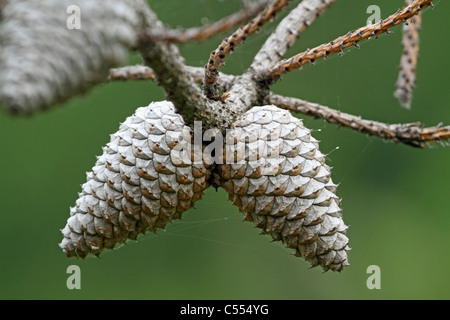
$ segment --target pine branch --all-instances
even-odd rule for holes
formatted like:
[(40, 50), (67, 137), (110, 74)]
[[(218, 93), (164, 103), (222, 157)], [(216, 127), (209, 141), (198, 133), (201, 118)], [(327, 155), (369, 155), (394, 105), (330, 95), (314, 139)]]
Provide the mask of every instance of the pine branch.
[[(117, 81), (140, 80), (147, 80), (156, 81), (156, 76), (154, 72), (150, 67), (142, 65), (137, 65), (133, 66), (129, 66), (118, 68), (111, 69), (108, 77), (106, 81)], [(236, 76), (220, 73), (220, 77), (218, 83), (219, 89), (223, 91), (228, 91), (236, 80)], [(186, 69), (195, 82), (203, 82), (204, 68), (198, 67), (186, 66)]]
[[(397, 88), (394, 95), (402, 106), (407, 109), (411, 108), (412, 95), (416, 78), (416, 71), (419, 48), (419, 33), (421, 29), (421, 16), (417, 16), (412, 18), (408, 24), (405, 23), (403, 27), (403, 33), (402, 44), (403, 50), (400, 63), (400, 69), (398, 79), (396, 84)], [(411, 4), (414, 0), (406, 0), (406, 5)]]
[[(242, 112), (239, 108), (234, 108), (231, 106), (226, 106), (220, 101), (207, 100), (194, 80), (185, 64), (183, 59), (179, 53), (178, 49), (173, 43), (154, 41), (150, 32), (145, 32), (139, 36), (139, 50), (144, 60), (145, 64), (151, 68), (155, 74), (157, 83), (163, 87), (166, 93), (166, 99), (172, 102), (175, 106), (187, 125), (192, 126), (195, 120), (201, 120), (203, 129), (216, 128), (221, 128), (224, 130), (229, 127)], [(152, 27), (152, 31), (164, 33), (164, 27), (153, 11), (149, 11), (147, 19), (147, 25)]]
[(417, 0), (410, 5), (398, 11), (387, 18), (374, 25), (365, 26), (338, 38), (330, 42), (311, 49), (309, 49), (288, 59), (281, 61), (273, 67), (265, 71), (262, 71), (258, 78), (261, 81), (272, 81), (276, 79), (282, 74), (301, 68), (304, 64), (313, 63), (319, 59), (325, 59), (329, 56), (336, 53), (344, 54), (342, 50), (353, 45), (359, 47), (358, 42), (365, 39), (369, 39), (383, 33), (388, 33), (389, 29), (408, 20), (427, 7), (432, 5), (432, 0)]
[(224, 65), (224, 59), (234, 51), (236, 47), (245, 41), (247, 37), (252, 35), (258, 31), (265, 24), (273, 19), (277, 13), (281, 10), (288, 4), (289, 0), (274, 0), (270, 6), (269, 6), (254, 19), (249, 22), (246, 26), (240, 28), (229, 37), (224, 39), (217, 49), (211, 52), (209, 61), (205, 66), (205, 73), (203, 85), (204, 85), (204, 93), (207, 98), (213, 100), (219, 100), (219, 96), (217, 90), (217, 83), (219, 76), (219, 70), (220, 66)]
[(336, 110), (317, 104), (299, 99), (272, 94), (266, 98), (266, 103), (275, 105), (281, 108), (322, 119), (328, 122), (349, 128), (356, 131), (388, 140), (392, 140), (398, 143), (403, 143), (410, 146), (423, 148), (426, 142), (439, 142), (450, 139), (450, 126), (441, 127), (440, 125), (434, 127), (424, 128), (420, 122), (403, 124), (388, 124), (376, 121), (366, 120), (359, 117)]
[(255, 57), (251, 67), (255, 70), (261, 70), (274, 65), (276, 63), (283, 57), (286, 52), (293, 44), (300, 34), (310, 26), (320, 14), (321, 14), (336, 0), (304, 0), (285, 17), (279, 24), (275, 30), (266, 41), (263, 46)]
[(238, 25), (247, 21), (265, 8), (268, 4), (269, 0), (260, 0), (231, 15), (213, 23), (200, 27), (196, 27), (185, 29), (174, 29), (168, 30), (164, 33), (154, 33), (152, 36), (155, 41), (168, 41), (174, 43), (184, 43), (192, 41), (200, 42), (208, 39), (220, 33), (223, 33)]
[(167, 100), (172, 102), (188, 124), (192, 124), (196, 115), (200, 117), (202, 110), (205, 110), (207, 102), (203, 96), (200, 89), (195, 82), (186, 68), (183, 59), (179, 53), (178, 49), (175, 45), (168, 43), (154, 41), (151, 35), (153, 32), (164, 33), (164, 27), (162, 23), (152, 11), (149, 11), (147, 18), (147, 25), (151, 27), (151, 32), (139, 35), (139, 49), (144, 61), (153, 71), (156, 77), (157, 83), (165, 89)]

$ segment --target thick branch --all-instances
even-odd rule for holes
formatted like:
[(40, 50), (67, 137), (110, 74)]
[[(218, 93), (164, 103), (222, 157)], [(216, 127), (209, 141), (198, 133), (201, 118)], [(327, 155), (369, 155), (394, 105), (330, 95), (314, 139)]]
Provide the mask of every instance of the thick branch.
[(168, 41), (174, 43), (183, 43), (191, 41), (196, 41), (198, 42), (206, 40), (220, 33), (226, 32), (232, 28), (247, 21), (265, 8), (270, 0), (260, 0), (242, 9), (242, 10), (222, 19), (211, 24), (200, 27), (196, 27), (185, 29), (176, 29), (168, 30), (164, 33), (154, 33), (152, 36), (155, 41)]
[(310, 26), (320, 14), (324, 12), (336, 0), (304, 0), (285, 17), (279, 24), (275, 30), (266, 41), (263, 46), (255, 57), (251, 67), (255, 70), (261, 70), (272, 66), (280, 60), (302, 32)]
[[(207, 101), (203, 96), (200, 89), (188, 71), (180, 54), (177, 47), (169, 43), (155, 42), (151, 36), (144, 34), (139, 36), (139, 49), (146, 65), (152, 68), (158, 82), (164, 89), (167, 95), (167, 99), (174, 103), (175, 106), (188, 124), (192, 124), (196, 115), (200, 117), (201, 111), (205, 110)], [(148, 26), (151, 26), (152, 32), (159, 32), (164, 33), (164, 27), (162, 23), (150, 9), (147, 15), (148, 22)]]
[(266, 23), (273, 19), (277, 13), (285, 6), (288, 4), (289, 0), (274, 0), (270, 6), (269, 6), (254, 19), (249, 22), (246, 26), (240, 28), (228, 38), (224, 39), (217, 49), (211, 52), (209, 61), (205, 66), (204, 89), (204, 93), (207, 98), (213, 100), (219, 100), (216, 83), (217, 83), (219, 75), (219, 69), (224, 63), (224, 59), (234, 51), (236, 47), (245, 41), (247, 37), (255, 33)]
[(412, 4), (374, 25), (365, 26), (338, 38), (330, 42), (296, 55), (288, 59), (281, 61), (276, 65), (266, 71), (260, 72), (259, 81), (270, 81), (276, 79), (282, 74), (300, 68), (304, 65), (323, 58), (325, 59), (330, 55), (337, 53), (343, 54), (342, 49), (355, 45), (359, 47), (358, 42), (362, 40), (377, 36), (380, 34), (389, 32), (389, 29), (409, 19), (417, 14), (425, 8), (432, 5), (432, 0), (417, 0)]
[[(150, 67), (141, 65), (137, 65), (133, 66), (129, 66), (118, 68), (111, 69), (107, 81), (116, 81), (139, 80), (149, 80), (154, 81), (156, 80), (156, 76), (154, 72)], [(228, 91), (236, 80), (236, 76), (220, 73), (218, 85), (221, 91)], [(195, 82), (203, 82), (204, 68), (198, 67), (186, 66), (186, 69)]]
[(237, 108), (242, 112), (244, 112), (248, 110), (252, 107), (256, 105), (263, 105), (263, 101), (265, 97), (269, 92), (267, 87), (258, 82), (254, 80), (253, 73), (244, 73), (243, 75), (237, 78), (232, 87), (229, 91), (229, 97), (227, 102)]
[(278, 95), (272, 94), (267, 97), (266, 103), (275, 105), (281, 108), (289, 110), (322, 119), (328, 122), (349, 128), (353, 130), (367, 134), (376, 136), (384, 139), (402, 143), (415, 147), (423, 147), (426, 142), (438, 142), (450, 139), (450, 126), (442, 127), (438, 126), (426, 128), (423, 128), (420, 122), (404, 124), (390, 124), (362, 119), (360, 117), (345, 113), (317, 104), (295, 98), (285, 97)]
[[(403, 27), (403, 31), (402, 44), (403, 50), (400, 63), (400, 69), (398, 79), (396, 84), (397, 88), (394, 95), (399, 101), (404, 108), (410, 109), (411, 105), (413, 89), (415, 84), (416, 76), (416, 71), (419, 48), (419, 34), (421, 27), (421, 17), (418, 15), (410, 20), (410, 23), (406, 23)], [(414, 0), (406, 0), (406, 4), (411, 4)]]

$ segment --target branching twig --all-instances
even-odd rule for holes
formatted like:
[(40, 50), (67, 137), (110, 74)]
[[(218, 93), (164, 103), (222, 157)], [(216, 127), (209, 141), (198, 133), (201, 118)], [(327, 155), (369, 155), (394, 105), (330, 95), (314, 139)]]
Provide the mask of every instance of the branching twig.
[(176, 29), (168, 30), (164, 33), (154, 33), (152, 36), (155, 41), (168, 41), (174, 43), (183, 43), (191, 41), (195, 41), (199, 42), (208, 39), (217, 34), (226, 32), (232, 28), (247, 21), (265, 8), (270, 0), (260, 0), (242, 9), (242, 10), (222, 19), (211, 24), (200, 27), (196, 27), (185, 29)]
[[(419, 45), (419, 34), (421, 27), (421, 17), (418, 15), (410, 20), (410, 23), (403, 25), (403, 34), (402, 43), (403, 51), (400, 63), (400, 69), (398, 79), (396, 84), (397, 88), (394, 95), (399, 101), (402, 106), (408, 109), (411, 107), (412, 94), (416, 77), (416, 69), (418, 57)], [(411, 4), (414, 0), (406, 0), (406, 4)]]
[(404, 124), (390, 124), (362, 119), (356, 116), (338, 111), (321, 105), (295, 98), (285, 97), (278, 95), (272, 94), (267, 97), (266, 103), (275, 105), (281, 108), (286, 109), (325, 120), (331, 123), (350, 128), (356, 131), (375, 136), (416, 147), (423, 147), (426, 142), (438, 142), (450, 139), (450, 126), (442, 127), (438, 126), (427, 128), (423, 128), (420, 122)]
[[(141, 65), (137, 65), (133, 66), (128, 66), (119, 68), (111, 69), (107, 81), (116, 81), (139, 80), (149, 80), (154, 81), (156, 80), (156, 76), (153, 70), (149, 67)], [(220, 77), (218, 83), (220, 90), (225, 91), (229, 90), (233, 84), (236, 80), (236, 76), (220, 73)], [(186, 69), (193, 79), (197, 82), (202, 82), (204, 74), (204, 68), (198, 67), (186, 66)]]
[(302, 32), (312, 24), (316, 18), (328, 8), (336, 0), (304, 0), (295, 8), (280, 22), (275, 30), (265, 42), (263, 46), (255, 57), (251, 67), (255, 70), (265, 69), (272, 66), (280, 60)]
[(219, 100), (216, 84), (219, 76), (219, 69), (224, 63), (224, 59), (235, 50), (236, 46), (237, 46), (245, 41), (247, 37), (257, 32), (260, 28), (262, 26), (274, 18), (277, 12), (279, 12), (282, 8), (288, 4), (289, 0), (274, 0), (270, 6), (269, 6), (254, 19), (249, 22), (246, 26), (240, 28), (229, 37), (224, 39), (217, 49), (211, 52), (209, 61), (205, 66), (204, 89), (204, 93), (207, 98), (213, 100)]
[(282, 74), (299, 68), (308, 63), (312, 63), (317, 60), (322, 58), (326, 58), (330, 55), (337, 53), (343, 54), (342, 49), (355, 45), (359, 47), (358, 42), (362, 40), (377, 36), (382, 33), (388, 33), (389, 29), (409, 19), (417, 14), (423, 9), (432, 5), (432, 0), (417, 0), (410, 5), (390, 16), (386, 20), (381, 20), (378, 24), (362, 27), (353, 32), (351, 32), (330, 42), (296, 55), (279, 63), (266, 71), (261, 72), (259, 76), (259, 80), (264, 81), (268, 81), (276, 79)]

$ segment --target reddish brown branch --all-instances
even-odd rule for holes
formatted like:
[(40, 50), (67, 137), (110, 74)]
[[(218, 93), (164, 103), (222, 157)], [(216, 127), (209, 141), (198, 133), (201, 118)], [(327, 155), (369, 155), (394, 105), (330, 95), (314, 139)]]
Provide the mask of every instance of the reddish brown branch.
[(242, 9), (242, 10), (220, 20), (210, 24), (200, 27), (196, 27), (185, 29), (178, 29), (166, 30), (166, 32), (152, 35), (152, 36), (155, 41), (167, 41), (175, 43), (185, 43), (191, 41), (195, 41), (200, 42), (208, 39), (220, 33), (226, 32), (232, 28), (247, 21), (265, 8), (270, 0), (260, 0)]
[(270, 6), (269, 6), (262, 12), (245, 26), (240, 28), (229, 37), (224, 39), (217, 49), (211, 52), (209, 61), (205, 66), (205, 74), (203, 83), (205, 96), (209, 99), (214, 100), (219, 100), (219, 97), (217, 89), (217, 83), (219, 76), (219, 69), (224, 63), (224, 59), (234, 51), (236, 47), (245, 41), (247, 37), (257, 32), (265, 24), (274, 18), (277, 12), (279, 12), (282, 8), (288, 4), (289, 0), (274, 0)]
[(439, 142), (450, 139), (450, 126), (443, 127), (439, 126), (423, 128), (420, 122), (404, 124), (388, 124), (380, 122), (362, 119), (361, 117), (356, 116), (342, 112), (317, 104), (299, 99), (272, 94), (268, 96), (266, 103), (275, 105), (281, 108), (322, 119), (328, 122), (349, 128), (356, 131), (401, 143), (416, 147), (423, 147), (426, 142)]
[[(421, 27), (421, 18), (419, 15), (412, 18), (409, 23), (405, 23), (403, 27), (403, 33), (402, 44), (403, 50), (400, 63), (398, 80), (396, 84), (397, 88), (394, 95), (399, 101), (402, 106), (408, 109), (410, 109), (412, 98), (413, 89), (415, 84), (416, 76), (416, 71), (419, 48), (419, 34)], [(411, 4), (414, 0), (406, 0), (406, 4)]]
[(273, 67), (261, 73), (259, 77), (261, 81), (268, 81), (276, 79), (282, 74), (300, 68), (304, 65), (329, 56), (336, 53), (343, 54), (342, 50), (353, 45), (359, 47), (358, 42), (372, 37), (376, 37), (380, 34), (389, 32), (389, 29), (406, 21), (417, 14), (425, 8), (432, 5), (432, 0), (416, 0), (410, 5), (398, 11), (387, 18), (374, 25), (365, 26), (338, 38), (328, 43), (319, 46), (296, 55), (288, 59), (281, 61)]

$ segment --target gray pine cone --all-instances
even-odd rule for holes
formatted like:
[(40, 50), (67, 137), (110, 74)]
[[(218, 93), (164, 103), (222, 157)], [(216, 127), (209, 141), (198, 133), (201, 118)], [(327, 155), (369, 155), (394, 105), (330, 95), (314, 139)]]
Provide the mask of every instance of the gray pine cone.
[(318, 141), (311, 136), (309, 129), (305, 128), (301, 120), (294, 117), (287, 111), (273, 106), (253, 107), (233, 124), (233, 131), (227, 138), (228, 146), (225, 151), (228, 157), (234, 160), (234, 164), (225, 163), (217, 166), (219, 184), (228, 192), (230, 200), (245, 214), (245, 219), (254, 222), (256, 226), (262, 229), (262, 233), (271, 235), (274, 240), (279, 240), (295, 250), (295, 255), (303, 257), (314, 266), (321, 265), (324, 270), (341, 271), (347, 264), (348, 239), (345, 235), (347, 227), (341, 218), (340, 200), (335, 194), (337, 186), (331, 181), (330, 168), (325, 163), (325, 156), (318, 150)]
[[(136, 45), (138, 32), (145, 27), (146, 4), (141, 0), (94, 1), (90, 0), (46, 0), (42, 1), (26, 0), (10, 0), (2, 12), (4, 21), (0, 26), (0, 102), (6, 110), (14, 113), (29, 114), (47, 108), (85, 91), (94, 85), (105, 81), (110, 68), (126, 62), (128, 50)], [(66, 11), (72, 5), (77, 5), (81, 12), (81, 29), (68, 29), (67, 21), (71, 14)]]
[(203, 191), (208, 187), (209, 171), (203, 163), (197, 165), (192, 159), (194, 148), (191, 148), (190, 128), (185, 125), (181, 116), (176, 113), (172, 103), (164, 101), (149, 104), (149, 106), (140, 108), (120, 126), (119, 131), (111, 136), (111, 140), (104, 149), (103, 155), (99, 157), (92, 171), (87, 174), (87, 181), (83, 186), (75, 207), (71, 209), (71, 216), (62, 232), (65, 239), (59, 244), (67, 256), (86, 257), (89, 253), (97, 255), (104, 249), (113, 249), (117, 243), (122, 243), (129, 239), (136, 239), (138, 234), (164, 227), (172, 220), (180, 218), (182, 213), (192, 207), (193, 203), (201, 198)]

